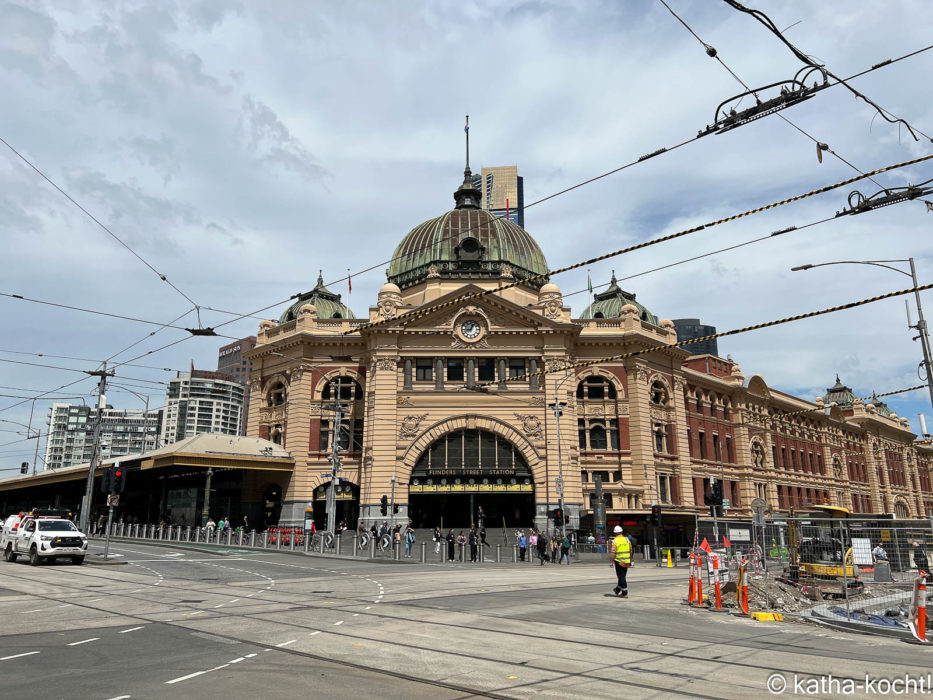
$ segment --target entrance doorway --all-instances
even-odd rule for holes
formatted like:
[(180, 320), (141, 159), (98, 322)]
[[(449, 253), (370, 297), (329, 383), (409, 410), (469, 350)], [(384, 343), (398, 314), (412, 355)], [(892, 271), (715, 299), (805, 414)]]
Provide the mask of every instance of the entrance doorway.
[(506, 528), (529, 527), (534, 523), (535, 506), (533, 493), (514, 493), (500, 494), (485, 492), (475, 493), (412, 493), (409, 497), (409, 512), (414, 528), (433, 528), (443, 523), (443, 528), (468, 529), (471, 523), (478, 525), (478, 511), (481, 506), (484, 514), (484, 525), (489, 530), (502, 527), (504, 518)]
[[(338, 528), (342, 524), (347, 529), (356, 530), (359, 514), (359, 486), (344, 481), (337, 484), (336, 499), (336, 513), (335, 524)], [(325, 531), (329, 522), (326, 510), (327, 498), (327, 492), (330, 486), (329, 482), (320, 485), (314, 490), (313, 510), (315, 528), (319, 531)]]

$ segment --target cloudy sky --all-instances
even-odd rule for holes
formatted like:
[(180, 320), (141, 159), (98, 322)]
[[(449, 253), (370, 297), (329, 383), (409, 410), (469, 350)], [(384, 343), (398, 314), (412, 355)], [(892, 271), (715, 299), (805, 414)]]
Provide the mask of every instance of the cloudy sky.
[[(519, 164), (527, 203), (695, 135), (713, 120), (716, 106), (744, 89), (661, 4), (653, 0), (324, 2), (227, 0), (54, 2), (0, 1), (1, 137), (180, 290), (176, 291), (11, 151), (0, 143), (1, 292), (156, 322), (190, 326), (218, 324), (240, 313), (273, 308), (222, 328), (231, 337), (254, 335), (260, 318), (278, 316), (290, 295), (312, 288), (320, 268), (334, 291), (346, 293), (345, 270), (377, 269), (354, 278), (350, 304), (360, 316), (373, 301), (396, 243), (414, 225), (449, 209), (463, 170), (463, 117), (470, 113), (472, 166)], [(820, 165), (813, 141), (774, 115), (725, 134), (708, 137), (526, 210), (525, 222), (554, 268), (851, 177), (856, 170), (827, 152)], [(915, 257), (921, 284), (933, 280), (933, 255), (927, 239), (933, 220), (923, 203), (911, 202), (795, 232), (622, 282), (661, 318), (697, 317), (723, 331), (910, 287), (909, 278), (881, 268), (851, 265), (791, 273), (795, 264)], [(0, 297), (6, 331), (0, 352), (0, 471), (31, 461), (35, 442), (22, 440), (34, 395), (78, 381), (35, 402), (33, 422), (44, 430), (49, 397), (91, 396), (95, 380), (61, 368), (95, 369), (98, 360), (124, 361), (180, 341), (118, 370), (119, 383), (161, 405), (169, 370), (216, 367), (217, 348), (229, 340), (189, 336), (183, 331)], [(773, 386), (809, 398), (822, 394), (838, 374), (861, 395), (915, 386), (921, 351), (907, 326), (903, 298), (722, 340), (719, 349)], [(930, 44), (932, 21), (922, 0), (893, 0), (885, 4), (757, 0), (792, 42), (843, 78)], [(831, 216), (843, 208), (852, 188), (867, 194), (933, 178), (933, 164), (921, 164), (762, 214), (603, 262), (590, 269), (594, 284), (620, 278)], [(917, 141), (838, 85), (781, 114), (864, 172), (933, 152), (929, 139)], [(772, 34), (723, 2), (672, 0), (668, 3), (744, 82), (753, 88), (791, 78), (802, 65)], [(853, 86), (927, 134), (933, 134), (933, 106), (928, 96), (933, 50), (853, 80)], [(925, 391), (888, 400), (917, 430), (917, 412), (931, 410)], [(566, 294), (586, 289), (586, 269), (553, 278)], [(122, 389), (107, 396), (116, 407), (142, 408), (142, 400)], [(577, 314), (588, 303), (585, 292), (566, 298)], [(923, 297), (933, 315), (933, 294)]]

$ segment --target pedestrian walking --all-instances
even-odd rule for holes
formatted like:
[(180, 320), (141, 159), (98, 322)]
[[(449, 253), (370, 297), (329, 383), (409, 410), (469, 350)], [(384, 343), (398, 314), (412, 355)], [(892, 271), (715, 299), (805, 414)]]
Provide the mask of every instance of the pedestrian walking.
[(542, 567), (546, 560), (547, 554), (548, 539), (546, 534), (542, 534), (538, 536), (538, 556), (540, 560), (540, 564)]
[(443, 536), (440, 527), (436, 526), (434, 529), (433, 540), (435, 544), (435, 554), (440, 554), (440, 552), (443, 540)]
[(477, 548), (478, 536), (475, 527), (471, 529), (469, 536), (470, 561), (475, 563), (477, 560)]
[(401, 525), (396, 525), (393, 530), (392, 535), (392, 541), (393, 553), (400, 547), (401, 543)]
[(467, 541), (463, 530), (461, 530), (456, 540), (458, 545), (459, 553), (459, 558), (461, 561), (463, 560), (466, 543)]
[(570, 555), (571, 541), (569, 536), (565, 536), (560, 544), (560, 557), (558, 563), (559, 564), (563, 562), (565, 557), (569, 566), (570, 564)]
[(610, 552), (611, 560), (611, 566), (613, 567), (617, 577), (617, 584), (612, 591), (621, 598), (626, 598), (628, 594), (627, 583), (626, 579), (627, 571), (631, 563), (632, 548), (630, 540), (623, 533), (621, 526), (615, 526), (613, 532), (615, 536), (611, 544)]
[(452, 528), (451, 528), (446, 536), (447, 550), (447, 557), (448, 561), (453, 561), (455, 558), (455, 549), (456, 537)]
[(520, 561), (524, 562), (527, 552), (528, 540), (525, 535), (523, 530), (519, 530), (517, 537), (517, 544), (519, 549), (519, 553)]
[(407, 558), (411, 558), (411, 553), (412, 547), (415, 541), (415, 535), (413, 530), (410, 525), (406, 528), (405, 539), (405, 552), (404, 556)]
[(482, 546), (487, 547), (491, 546), (486, 542), (487, 533), (486, 529), (482, 524), (479, 530), (479, 535)]
[(528, 545), (531, 550), (529, 557), (530, 558), (537, 556), (538, 540), (538, 535), (536, 531), (532, 528), (529, 535), (528, 540)]
[(105, 517), (102, 513), (97, 520), (96, 530), (95, 534), (99, 535), (103, 532), (105, 521)]

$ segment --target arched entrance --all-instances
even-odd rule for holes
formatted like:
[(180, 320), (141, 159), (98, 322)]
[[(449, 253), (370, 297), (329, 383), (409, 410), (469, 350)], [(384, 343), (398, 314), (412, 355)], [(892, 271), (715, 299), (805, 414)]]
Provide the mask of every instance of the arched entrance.
[(277, 484), (270, 484), (265, 489), (263, 493), (263, 508), (261, 521), (259, 526), (261, 530), (277, 525), (281, 514), (282, 502), (282, 488)]
[(486, 528), (526, 526), (533, 524), (535, 512), (533, 475), (522, 452), (510, 441), (490, 431), (481, 429), (461, 429), (443, 435), (425, 449), (416, 462), (409, 483), (409, 515), (415, 528), (432, 528), (443, 523), (443, 527), (465, 528), (483, 518)]
[[(336, 515), (335, 524), (339, 527), (342, 523), (346, 528), (355, 529), (359, 515), (359, 486), (346, 481), (342, 481), (337, 484), (336, 493)], [(327, 493), (331, 482), (327, 481), (315, 488), (313, 498), (314, 522), (317, 530), (322, 531), (326, 530), (328, 521), (326, 509), (327, 499)]]

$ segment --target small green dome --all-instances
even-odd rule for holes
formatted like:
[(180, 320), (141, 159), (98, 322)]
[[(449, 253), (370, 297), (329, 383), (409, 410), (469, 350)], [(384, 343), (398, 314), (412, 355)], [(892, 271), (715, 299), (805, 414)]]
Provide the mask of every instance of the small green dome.
[(316, 285), (313, 290), (302, 295), (280, 316), (279, 323), (284, 323), (297, 319), (300, 308), (306, 304), (311, 304), (315, 307), (317, 318), (325, 319), (356, 318), (351, 309), (345, 305), (341, 303), (341, 295), (333, 293), (324, 286), (322, 275), (319, 271), (319, 277)]
[[(511, 267), (511, 276), (518, 281), (537, 275), (546, 275), (549, 269), (544, 255), (535, 240), (519, 225), (479, 208), (481, 192), (473, 186), (470, 171), (467, 167), (464, 181), (455, 194), (456, 207), (442, 215), (424, 222), (411, 230), (397, 246), (387, 273), (388, 281), (403, 289), (413, 286), (433, 277), (468, 280), (483, 279), (500, 279)], [(538, 289), (548, 281), (546, 277), (528, 284)]]
[(875, 396), (868, 402), (875, 407), (879, 416), (891, 417), (894, 412), (888, 407), (886, 403), (882, 401)]
[(618, 285), (616, 277), (613, 271), (610, 285), (606, 291), (595, 294), (593, 303), (584, 310), (579, 318), (585, 319), (615, 318), (620, 316), (622, 307), (628, 304), (633, 305), (639, 310), (639, 319), (658, 326), (658, 318), (644, 306), (636, 301), (635, 294), (622, 290)]
[(842, 384), (837, 374), (835, 385), (829, 388), (823, 398), (824, 405), (829, 405), (835, 403), (841, 408), (851, 408), (854, 404), (856, 397), (851, 388)]

